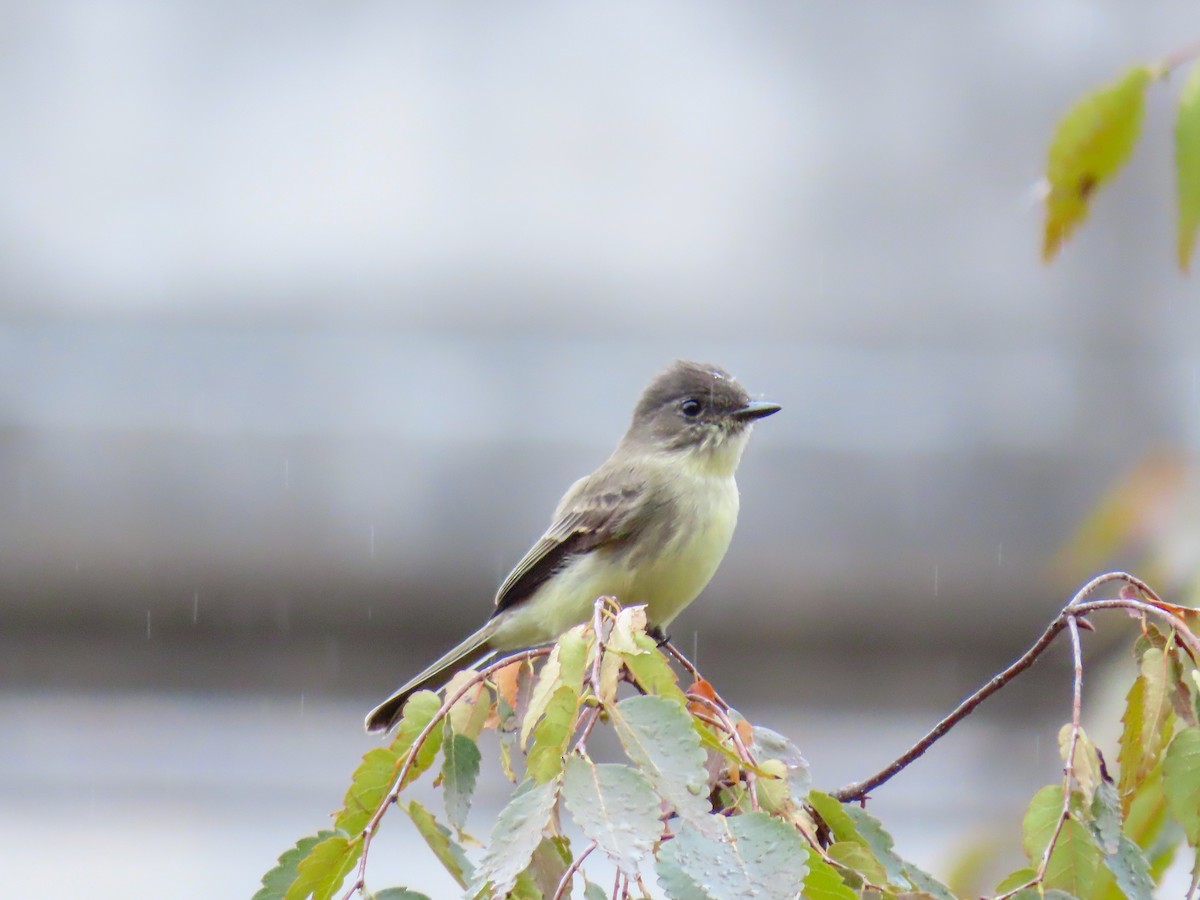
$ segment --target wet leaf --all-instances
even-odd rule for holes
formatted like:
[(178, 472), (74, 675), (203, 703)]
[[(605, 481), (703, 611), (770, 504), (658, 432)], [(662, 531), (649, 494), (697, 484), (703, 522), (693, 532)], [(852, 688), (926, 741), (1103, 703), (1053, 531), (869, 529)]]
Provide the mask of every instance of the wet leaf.
[(513, 888), (519, 875), (528, 866), (550, 823), (558, 792), (559, 784), (556, 778), (541, 785), (528, 780), (519, 787), (507, 806), (500, 813), (491, 832), (486, 853), (471, 887), (472, 894), (478, 894), (491, 884), (493, 894), (503, 895)]
[(611, 720), (628, 757), (640, 770), (661, 797), (671, 804), (682, 818), (704, 831), (712, 833), (714, 826), (709, 808), (707, 775), (704, 767), (706, 757), (692, 723), (692, 719), (680, 705), (660, 697), (647, 695), (627, 698), (611, 708)]
[[(534, 852), (528, 867), (519, 875), (515, 886), (508, 896), (508, 900), (548, 900), (552, 898), (562, 877), (572, 860), (569, 842), (565, 837), (554, 836), (543, 839)], [(565, 897), (572, 896), (568, 887)]]
[(830, 830), (834, 839), (838, 841), (852, 841), (867, 846), (867, 840), (859, 831), (856, 822), (849, 814), (844, 804), (828, 794), (817, 790), (811, 790), (807, 799), (809, 803), (823, 820)]
[(1046, 173), (1047, 187), (1043, 256), (1047, 262), (1056, 255), (1062, 244), (1086, 217), (1096, 191), (1110, 181), (1131, 155), (1140, 131), (1145, 105), (1145, 92), (1153, 74), (1147, 66), (1134, 66), (1116, 81), (1091, 92), (1076, 103), (1059, 122), (1049, 148)]
[(409, 889), (404, 887), (392, 887), (376, 892), (363, 894), (363, 900), (430, 900), (427, 895)]
[(441, 864), (460, 886), (465, 888), (473, 875), (473, 869), (462, 846), (458, 844), (450, 831), (439, 823), (430, 811), (416, 801), (410, 801), (404, 808), (424, 840)]
[(847, 804), (844, 809), (855, 823), (858, 832), (862, 837), (876, 859), (883, 865), (887, 875), (887, 882), (903, 888), (910, 887), (904, 875), (905, 863), (893, 850), (894, 842), (890, 834), (885, 830), (880, 822), (863, 808)]
[(621, 764), (594, 764), (590, 759), (574, 754), (568, 759), (564, 775), (562, 792), (567, 808), (586, 837), (594, 841), (623, 873), (634, 876), (640, 863), (650, 854), (662, 834), (661, 804), (657, 795), (645, 777), (637, 769)]
[(475, 741), (466, 735), (451, 733), (445, 741), (443, 749), (442, 784), (447, 817), (452, 825), (460, 831), (464, 828), (480, 768), (481, 756)]
[(1175, 132), (1175, 158), (1178, 214), (1177, 233), (1177, 249), (1180, 268), (1185, 272), (1189, 270), (1200, 222), (1200, 65), (1194, 65), (1187, 78), (1180, 93)]
[(656, 868), (660, 883), (672, 900), (752, 900), (794, 900), (801, 891), (807, 871), (806, 845), (794, 828), (761, 812), (732, 817), (712, 817), (719, 830), (716, 836), (709, 837), (686, 825), (679, 830), (674, 839), (663, 845)]
[(1115, 785), (1110, 781), (1101, 781), (1096, 790), (1092, 804), (1090, 828), (1095, 842), (1102, 852), (1105, 865), (1112, 875), (1121, 891), (1128, 900), (1152, 900), (1154, 886), (1149, 873), (1147, 862), (1139, 847), (1123, 833), (1120, 809), (1120, 800)]

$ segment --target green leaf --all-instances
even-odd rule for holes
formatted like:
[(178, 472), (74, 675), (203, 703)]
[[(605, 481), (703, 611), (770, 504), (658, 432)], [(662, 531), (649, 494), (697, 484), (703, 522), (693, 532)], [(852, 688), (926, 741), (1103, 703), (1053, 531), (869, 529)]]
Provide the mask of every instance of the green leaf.
[(1141, 672), (1128, 693), (1119, 753), (1120, 772), (1119, 789), (1124, 810), (1127, 815), (1133, 794), (1158, 763), (1173, 730), (1173, 714), (1170, 699), (1169, 664), (1161, 649), (1150, 646), (1142, 655), (1140, 665)]
[(1200, 65), (1194, 65), (1191, 70), (1180, 93), (1175, 132), (1175, 154), (1178, 210), (1177, 245), (1179, 265), (1184, 272), (1188, 272), (1200, 223)]
[(803, 895), (806, 900), (858, 900), (858, 893), (845, 883), (841, 874), (812, 848), (808, 846), (808, 871), (805, 877)]
[(527, 748), (530, 736), (552, 700), (562, 687), (566, 687), (578, 698), (581, 688), (583, 668), (587, 653), (587, 643), (576, 627), (561, 636), (540, 670), (521, 726), (520, 743), (522, 748)]
[(854, 822), (858, 832), (866, 842), (873, 855), (883, 866), (887, 874), (886, 882), (906, 890), (912, 887), (904, 876), (905, 862), (893, 851), (894, 841), (890, 834), (885, 830), (880, 822), (863, 808), (845, 804), (844, 809)]
[(573, 754), (568, 760), (563, 779), (563, 798), (573, 818), (586, 837), (597, 842), (598, 846), (621, 871), (630, 876), (635, 876), (639, 865), (651, 852), (662, 835), (661, 804), (651, 785), (637, 769), (621, 764), (595, 764), (588, 758)]
[(525, 870), (542, 840), (544, 832), (549, 825), (558, 794), (559, 783), (557, 779), (541, 784), (526, 780), (517, 790), (507, 806), (500, 813), (492, 830), (482, 864), (471, 887), (472, 896), (481, 892), (489, 883), (492, 887), (491, 895), (503, 895), (513, 888), (520, 873)]
[(1027, 867), (1012, 872), (997, 884), (995, 890), (995, 894), (1003, 894), (1031, 881), (1036, 877), (1036, 869)]
[(830, 858), (860, 874), (868, 881), (877, 886), (886, 885), (888, 878), (886, 870), (865, 845), (854, 841), (839, 841), (830, 845), (826, 852)]
[(673, 839), (662, 846), (656, 870), (662, 886), (673, 900), (698, 900), (705, 897), (714, 900), (794, 900), (801, 891), (807, 871), (806, 846), (796, 829), (760, 811), (733, 817), (713, 817), (721, 835), (714, 839), (684, 824)]
[(382, 802), (399, 770), (400, 760), (389, 748), (377, 747), (367, 752), (353, 774), (351, 783), (344, 797), (343, 808), (337, 815), (334, 823), (336, 828), (349, 834), (355, 834), (361, 831)]
[(1189, 843), (1194, 847), (1200, 846), (1200, 728), (1193, 727), (1182, 730), (1175, 736), (1167, 750), (1163, 765), (1163, 780), (1164, 790), (1171, 814), (1182, 826)]
[(1132, 68), (1116, 81), (1090, 93), (1077, 102), (1060, 120), (1049, 147), (1046, 176), (1048, 185), (1042, 258), (1048, 261), (1054, 257), (1063, 243), (1087, 215), (1090, 202), (1098, 189), (1111, 180), (1131, 155), (1140, 131), (1145, 105), (1145, 92), (1153, 74), (1147, 66), (1138, 65)]
[(1128, 900), (1152, 900), (1154, 885), (1149, 873), (1147, 862), (1139, 847), (1123, 833), (1120, 809), (1120, 799), (1115, 786), (1110, 780), (1102, 780), (1097, 786), (1092, 803), (1090, 828), (1095, 842), (1102, 852), (1105, 865), (1111, 873), (1121, 891)]
[(677, 704), (661, 697), (648, 695), (627, 698), (610, 709), (611, 720), (628, 757), (638, 767), (660, 796), (673, 806), (681, 818), (708, 833), (713, 833), (714, 827), (708, 801), (708, 778), (705, 768), (706, 754), (693, 727), (691, 716)]
[[(1093, 842), (1087, 829), (1071, 816), (1064, 823), (1047, 866), (1044, 887), (1061, 889), (1083, 898), (1091, 897), (1101, 860), (1101, 851)], [(1038, 865), (1062, 812), (1062, 788), (1057, 785), (1049, 785), (1040, 790), (1031, 801), (1023, 823), (1024, 846), (1031, 863)]]
[(787, 766), (789, 791), (793, 801), (798, 807), (803, 804), (811, 788), (811, 773), (808, 763), (794, 743), (783, 735), (763, 726), (752, 726), (752, 743), (758, 757), (779, 759)]
[[(509, 900), (546, 900), (553, 897), (559, 883), (572, 860), (569, 842), (565, 837), (554, 836), (544, 839), (535, 850), (529, 865), (518, 877), (515, 887), (508, 895)], [(564, 896), (570, 897), (569, 889)]]
[(304, 900), (309, 897), (319, 900), (329, 900), (342, 885), (361, 853), (362, 847), (361, 841), (350, 839), (347, 835), (335, 833), (314, 846), (308, 855), (298, 863), (296, 880), (284, 895), (285, 900)]
[(829, 828), (834, 839), (838, 841), (852, 841), (867, 846), (867, 840), (859, 831), (856, 822), (848, 813), (842, 803), (830, 795), (815, 789), (809, 792), (807, 800)]
[(526, 761), (526, 773), (540, 783), (556, 778), (562, 771), (564, 753), (575, 727), (578, 708), (578, 690), (563, 684), (554, 693), (545, 709), (545, 713), (533, 732), (533, 743)]
[(585, 882), (584, 900), (607, 900), (607, 896), (603, 888), (596, 884), (589, 882)]
[(458, 844), (449, 830), (440, 824), (429, 810), (414, 800), (403, 807), (435, 856), (451, 876), (464, 889), (472, 879), (474, 872), (463, 848)]
[(381, 890), (381, 891), (363, 894), (363, 900), (431, 900), (425, 894), (410, 890), (404, 887), (394, 887)]
[(924, 870), (909, 862), (904, 862), (904, 873), (910, 883), (919, 891), (929, 895), (937, 900), (956, 900), (954, 894), (942, 883)]
[(283, 853), (278, 859), (278, 864), (263, 876), (261, 889), (253, 896), (252, 900), (281, 900), (297, 877), (297, 867), (301, 860), (307, 857), (316, 845), (335, 834), (333, 830), (323, 830), (317, 834), (303, 838), (293, 847)]
[(443, 752), (442, 781), (446, 813), (451, 824), (460, 831), (464, 828), (480, 768), (481, 754), (474, 740), (464, 734), (449, 733), (444, 741)]

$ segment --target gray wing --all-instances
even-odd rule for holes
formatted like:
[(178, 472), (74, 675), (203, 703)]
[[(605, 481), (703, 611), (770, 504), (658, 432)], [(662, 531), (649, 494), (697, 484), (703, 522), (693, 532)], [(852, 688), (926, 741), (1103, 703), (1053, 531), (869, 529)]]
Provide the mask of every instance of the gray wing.
[(553, 524), (517, 564), (496, 592), (494, 616), (525, 600), (574, 555), (592, 550), (601, 545), (617, 546), (627, 540), (632, 531), (631, 525), (641, 518), (646, 509), (645, 486), (643, 479), (635, 479), (628, 468), (607, 471), (603, 468), (576, 482), (560, 502)]

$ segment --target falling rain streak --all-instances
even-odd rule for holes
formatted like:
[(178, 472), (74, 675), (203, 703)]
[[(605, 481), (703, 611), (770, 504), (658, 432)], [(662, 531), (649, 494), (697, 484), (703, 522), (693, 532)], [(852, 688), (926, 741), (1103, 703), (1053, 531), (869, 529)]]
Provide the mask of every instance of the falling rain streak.
[(151, 610), (147, 608), (146, 613), (146, 638), (147, 640), (151, 639), (152, 632), (151, 627)]
[(199, 591), (195, 589), (193, 597), (192, 624), (196, 624), (198, 620), (199, 596)]

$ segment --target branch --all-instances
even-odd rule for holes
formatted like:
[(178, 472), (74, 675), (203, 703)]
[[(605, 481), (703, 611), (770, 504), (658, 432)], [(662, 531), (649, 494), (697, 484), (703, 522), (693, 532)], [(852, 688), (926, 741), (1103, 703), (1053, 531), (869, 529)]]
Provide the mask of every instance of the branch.
[(484, 668), (463, 684), (451, 695), (447, 696), (432, 719), (416, 736), (405, 755), (403, 763), (388, 792), (359, 835), (363, 844), (355, 881), (344, 895), (342, 900), (347, 900), (365, 887), (365, 872), (368, 854), (372, 839), (382, 819), (391, 805), (396, 802), (421, 748), (432, 732), (444, 719), (454, 705), (472, 689), (489, 678), (495, 672), (512, 664), (548, 655), (551, 651), (552, 646), (544, 646), (509, 655)]
[[(869, 792), (885, 783), (921, 756), (953, 727), (970, 714), (985, 700), (1031, 666), (1063, 629), (1091, 611), (1106, 609), (1126, 609), (1157, 617), (1169, 623), (1192, 653), (1200, 654), (1200, 642), (1180, 617), (1162, 607), (1166, 605), (1146, 583), (1125, 572), (1112, 572), (1094, 578), (1077, 591), (1071, 600), (1025, 653), (966, 699), (953, 711), (939, 722), (907, 751), (882, 770), (867, 779), (847, 785), (831, 794), (842, 802), (866, 799)], [(1119, 582), (1133, 588), (1150, 600), (1141, 600), (1124, 596), (1118, 599), (1086, 601), (1087, 597), (1103, 586)]]

